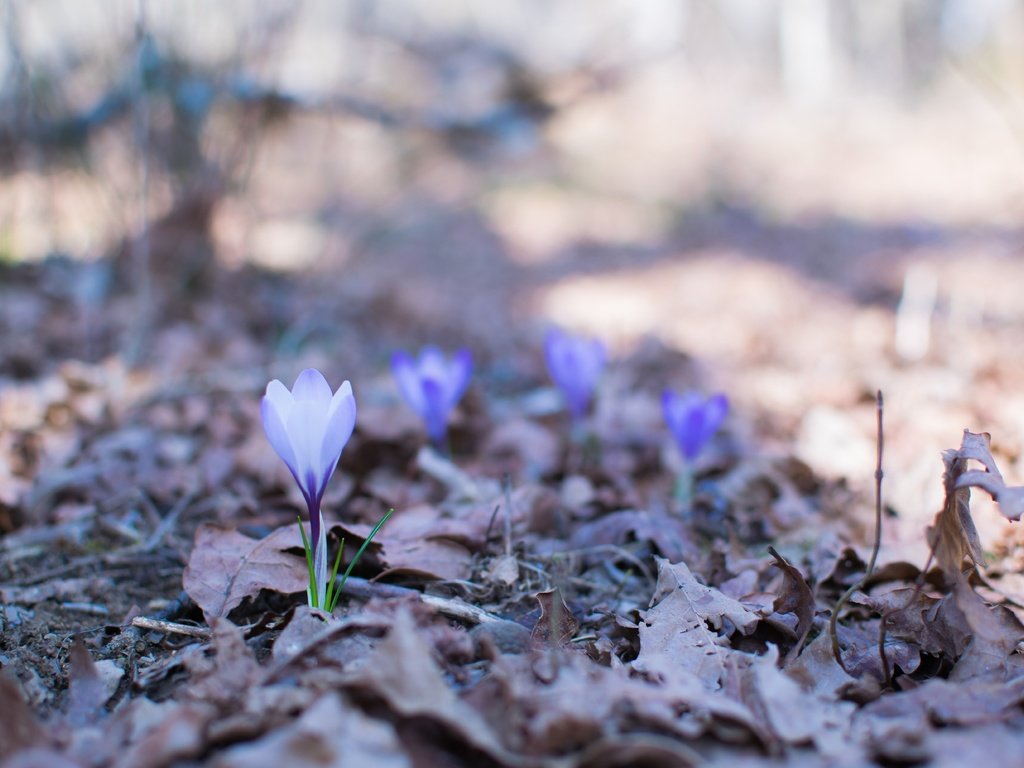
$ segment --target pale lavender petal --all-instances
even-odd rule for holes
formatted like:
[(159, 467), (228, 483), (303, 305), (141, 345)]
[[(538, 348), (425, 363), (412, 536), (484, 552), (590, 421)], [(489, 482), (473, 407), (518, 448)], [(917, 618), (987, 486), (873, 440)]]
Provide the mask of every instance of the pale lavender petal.
[(282, 421), (286, 420), (288, 414), (295, 401), (291, 391), (280, 381), (275, 379), (268, 384), (266, 389), (265, 396), (275, 406)]
[(450, 406), (454, 406), (461, 399), (467, 388), (471, 378), (473, 367), (472, 355), (469, 349), (464, 348), (455, 353), (449, 371), (447, 394), (447, 400)]
[(326, 410), (316, 401), (298, 399), (290, 414), (285, 427), (291, 439), (296, 457), (296, 472), (298, 481), (309, 499), (319, 499), (323, 492), (325, 468), (322, 464), (322, 446), (324, 442)]
[(332, 400), (330, 408), (326, 416), (326, 425), (320, 464), (327, 475), (320, 480), (324, 487), (334, 470), (343, 449), (350, 438), (354, 428), (356, 413), (356, 405), (350, 382), (346, 381), (339, 388)]
[(725, 395), (720, 393), (710, 398), (704, 406), (706, 427), (709, 439), (716, 433), (724, 421), (728, 413), (729, 405), (728, 399)]
[(679, 413), (679, 402), (680, 398), (676, 393), (671, 390), (665, 389), (662, 395), (662, 408), (665, 421), (674, 438), (679, 431), (680, 420)]
[(442, 443), (446, 434), (449, 407), (445, 401), (445, 394), (442, 384), (434, 379), (426, 378), (422, 382), (425, 405), (425, 412), (423, 416), (427, 433), (432, 442), (438, 445)]
[(728, 412), (728, 399), (722, 394), (711, 397), (706, 401), (694, 391), (678, 395), (667, 389), (663, 394), (662, 401), (665, 420), (683, 456), (689, 461), (695, 460), (720, 427)]
[(268, 385), (268, 394), (261, 400), (261, 419), (268, 439), (275, 451), (286, 464), (297, 481), (299, 477), (299, 470), (295, 451), (280, 412), (270, 394), (270, 389)]
[(698, 404), (681, 414), (682, 418), (677, 436), (681, 451), (687, 460), (692, 461), (699, 455), (707, 439), (705, 413)]
[(545, 357), (551, 378), (563, 393), (569, 410), (575, 417), (580, 418), (585, 414), (596, 385), (604, 366), (606, 353), (604, 346), (600, 341), (571, 336), (558, 329), (551, 329), (545, 337)]
[(329, 384), (321, 372), (315, 369), (306, 369), (299, 374), (292, 388), (292, 393), (296, 401), (311, 401), (316, 403), (320, 406), (322, 413), (326, 413), (332, 398), (332, 392)]
[(413, 360), (406, 352), (401, 351), (394, 354), (391, 361), (392, 371), (401, 396), (412, 410), (422, 417), (425, 412), (425, 405), (420, 378)]
[(418, 373), (421, 378), (432, 378), (441, 382), (448, 377), (449, 371), (449, 365), (443, 353), (438, 347), (431, 345), (427, 345), (422, 349), (417, 362), (417, 369)]
[(545, 334), (544, 347), (545, 358), (549, 373), (556, 384), (560, 387), (563, 380), (562, 356), (561, 353), (565, 336), (563, 332), (556, 328), (552, 328)]

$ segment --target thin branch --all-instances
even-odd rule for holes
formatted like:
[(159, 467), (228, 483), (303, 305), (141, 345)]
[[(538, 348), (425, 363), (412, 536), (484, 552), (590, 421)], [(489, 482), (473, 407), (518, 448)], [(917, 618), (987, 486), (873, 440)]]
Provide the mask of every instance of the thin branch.
[[(839, 613), (853, 594), (864, 586), (873, 574), (881, 544), (882, 514), (882, 483), (884, 474), (882, 469), (884, 441), (883, 420), (883, 396), (880, 389), (876, 395), (876, 468), (874, 476), (875, 480), (875, 540), (865, 575), (848, 589), (840, 598), (833, 609), (829, 624), (829, 630), (833, 655), (840, 667), (846, 670), (838, 640), (837, 623)], [(880, 648), (884, 667), (886, 663), (884, 649)]]
[(374, 582), (351, 576), (345, 584), (345, 594), (356, 599), (367, 600), (374, 597), (388, 598), (413, 596), (447, 616), (472, 624), (503, 622), (508, 621), (464, 601), (421, 593), (417, 590), (389, 584)]
[(139, 191), (138, 230), (131, 242), (131, 258), (134, 274), (136, 293), (136, 314), (133, 333), (129, 341), (126, 357), (132, 363), (137, 362), (145, 343), (151, 321), (152, 299), (151, 246), (149, 212), (149, 155), (150, 119), (146, 78), (146, 57), (148, 47), (146, 13), (146, 0), (136, 0), (136, 50), (135, 75), (133, 85), (133, 130), (139, 165)]
[(188, 625), (175, 622), (140, 616), (132, 619), (131, 625), (137, 628), (156, 631), (168, 634), (175, 634), (189, 636), (204, 639), (212, 638), (212, 628)]

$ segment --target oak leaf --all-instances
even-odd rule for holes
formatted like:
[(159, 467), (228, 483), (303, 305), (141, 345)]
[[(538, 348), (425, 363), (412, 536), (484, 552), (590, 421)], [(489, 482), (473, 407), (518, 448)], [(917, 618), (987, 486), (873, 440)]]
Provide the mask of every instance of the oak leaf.
[(284, 526), (258, 541), (233, 530), (227, 530), (211, 524), (204, 524), (197, 530), (193, 549), (183, 575), (183, 589), (201, 609), (207, 621), (226, 616), (245, 599), (255, 597), (261, 590), (266, 589), (288, 594), (302, 592), (308, 587), (308, 569), (301, 555), (287, 553), (288, 548), (301, 549), (300, 537), (296, 525)]

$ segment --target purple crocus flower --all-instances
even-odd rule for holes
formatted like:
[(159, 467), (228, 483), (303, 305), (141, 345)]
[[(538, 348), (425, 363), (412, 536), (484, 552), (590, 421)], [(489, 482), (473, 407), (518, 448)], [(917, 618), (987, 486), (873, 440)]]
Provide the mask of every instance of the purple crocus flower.
[(695, 460), (722, 424), (728, 412), (728, 400), (724, 394), (717, 394), (705, 400), (700, 394), (692, 391), (679, 394), (667, 389), (663, 394), (662, 403), (664, 418), (685, 460), (690, 464)]
[(595, 387), (606, 362), (607, 355), (605, 346), (601, 341), (571, 335), (553, 327), (546, 335), (544, 349), (549, 375), (564, 395), (568, 408), (574, 419), (579, 420), (585, 415)]
[(436, 445), (441, 445), (446, 435), (449, 414), (467, 389), (472, 371), (472, 357), (469, 349), (460, 349), (449, 361), (436, 346), (425, 346), (416, 360), (404, 351), (395, 353), (391, 362), (392, 371), (403, 399), (423, 420), (428, 437)]
[(327, 484), (334, 472), (342, 451), (353, 431), (356, 414), (356, 405), (349, 380), (345, 381), (333, 394), (324, 376), (316, 369), (306, 369), (300, 373), (290, 391), (278, 379), (268, 383), (261, 405), (261, 417), (268, 440), (292, 473), (306, 502), (310, 519), (310, 537), (315, 585), (311, 585), (310, 602), (314, 607), (324, 607), (328, 579), (327, 568), (326, 533), (320, 506)]

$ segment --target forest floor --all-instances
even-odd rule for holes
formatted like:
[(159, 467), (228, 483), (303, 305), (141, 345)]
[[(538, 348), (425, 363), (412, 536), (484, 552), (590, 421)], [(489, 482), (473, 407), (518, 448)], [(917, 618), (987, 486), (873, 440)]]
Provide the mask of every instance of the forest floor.
[[(124, 353), (140, 328), (138, 295), (118, 291), (100, 305), (80, 299), (97, 266), (64, 259), (4, 267), (0, 289), (0, 652), (0, 758), (5, 766), (559, 766), (964, 765), (1023, 752), (1024, 539), (1013, 516), (1019, 490), (999, 485), (996, 461), (1011, 482), (1023, 475), (1024, 419), (1024, 316), (1015, 287), (1024, 283), (1014, 232), (858, 228), (833, 219), (794, 229), (726, 205), (696, 214), (658, 249), (626, 255), (596, 246), (535, 266), (503, 260), (473, 217), (447, 216), (332, 268), (295, 276), (248, 267), (215, 270), (197, 292), (161, 277), (148, 310), (155, 319), (130, 366)], [(305, 607), (306, 568), (295, 523), (302, 498), (263, 434), (258, 402), (271, 377), (289, 382), (304, 367), (319, 367), (334, 386), (351, 379), (359, 407), (357, 426), (324, 499), (332, 551), (343, 536), (348, 557), (389, 507), (396, 512), (368, 549), (332, 618)], [(474, 380), (452, 423), (451, 456), (432, 451), (389, 377), (389, 355), (429, 342), (475, 354)], [(614, 350), (583, 443), (575, 440), (544, 368), (540, 339), (551, 321), (608, 338)], [(727, 392), (733, 405), (727, 424), (700, 460), (691, 501), (673, 499), (675, 453), (658, 408), (665, 387)], [(915, 320), (899, 307), (905, 269), (916, 261), (939, 286), (924, 358), (909, 362), (894, 350), (897, 322)], [(868, 575), (873, 540), (877, 388), (885, 391), (885, 498), (880, 556)], [(973, 513), (960, 479), (1000, 494), (1001, 509), (977, 491)], [(838, 600), (853, 587), (836, 623), (837, 660), (828, 624)]]

